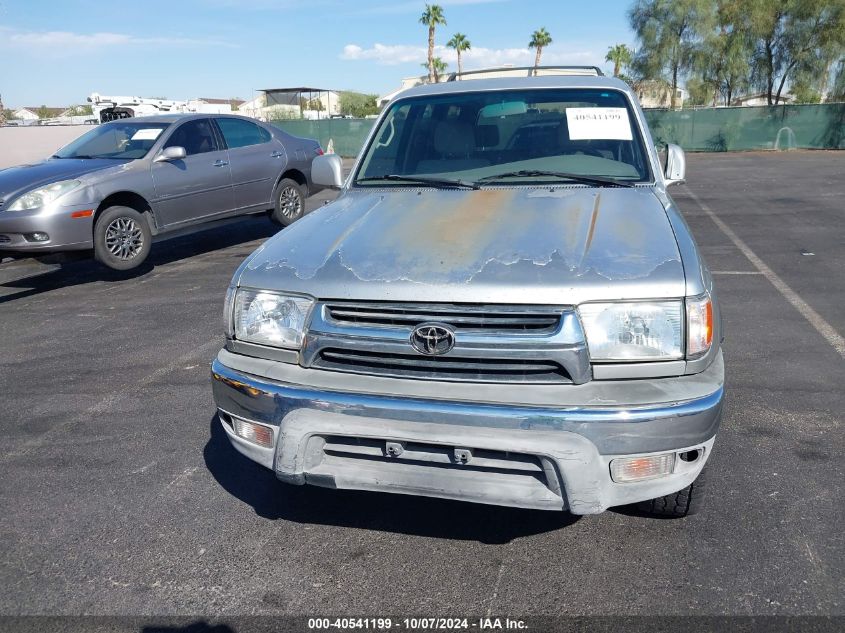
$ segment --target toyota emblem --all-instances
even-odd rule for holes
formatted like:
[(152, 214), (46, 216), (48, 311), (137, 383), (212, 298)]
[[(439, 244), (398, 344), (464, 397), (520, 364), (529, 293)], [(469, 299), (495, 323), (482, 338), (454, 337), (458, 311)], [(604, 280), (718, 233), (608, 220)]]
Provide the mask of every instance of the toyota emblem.
[(410, 338), (411, 345), (419, 352), (426, 355), (442, 355), (452, 350), (455, 344), (455, 333), (449, 326), (437, 323), (425, 323), (416, 327), (413, 331)]

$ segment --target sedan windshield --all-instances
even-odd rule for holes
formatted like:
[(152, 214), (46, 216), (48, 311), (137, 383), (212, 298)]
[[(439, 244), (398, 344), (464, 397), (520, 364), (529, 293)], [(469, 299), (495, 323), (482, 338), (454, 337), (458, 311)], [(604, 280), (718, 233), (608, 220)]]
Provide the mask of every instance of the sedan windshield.
[(83, 135), (58, 151), (53, 157), (65, 159), (81, 159), (106, 158), (126, 160), (142, 158), (147, 154), (163, 131), (170, 125), (165, 122), (133, 122), (122, 120), (101, 125)]
[(582, 89), (534, 89), (520, 90), (471, 92), (400, 99), (389, 108), (364, 156), (354, 184), (362, 186), (420, 186), (410, 176), (458, 180), (481, 184), (576, 183), (604, 186), (649, 181), (650, 173), (647, 157), (633, 111), (625, 95), (617, 90)]

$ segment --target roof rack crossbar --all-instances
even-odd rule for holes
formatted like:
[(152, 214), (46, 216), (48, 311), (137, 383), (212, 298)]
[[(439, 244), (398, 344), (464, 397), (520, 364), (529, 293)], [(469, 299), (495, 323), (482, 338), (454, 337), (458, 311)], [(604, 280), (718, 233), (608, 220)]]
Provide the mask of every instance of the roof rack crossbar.
[(463, 77), (468, 75), (497, 72), (519, 71), (548, 70), (553, 70), (588, 71), (593, 73), (597, 76), (604, 76), (603, 72), (598, 66), (588, 65), (554, 65), (552, 66), (543, 65), (539, 66), (526, 66), (516, 67), (512, 66), (504, 67), (481, 69), (464, 71), (460, 73), (456, 72), (451, 73), (447, 81), (456, 81), (459, 77)]

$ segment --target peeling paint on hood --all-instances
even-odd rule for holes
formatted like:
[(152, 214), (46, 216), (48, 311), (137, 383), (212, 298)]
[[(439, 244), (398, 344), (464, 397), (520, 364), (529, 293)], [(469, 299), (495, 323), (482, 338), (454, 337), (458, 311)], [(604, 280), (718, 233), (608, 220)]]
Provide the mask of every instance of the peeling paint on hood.
[(543, 188), (500, 188), (475, 191), (418, 189), (366, 191), (353, 190), (276, 235), (251, 257), (241, 274), (240, 285), (310, 294), (319, 298), (375, 300), (528, 303), (575, 303), (590, 299), (673, 297), (684, 295), (684, 273), (675, 238), (661, 202), (650, 188), (547, 187)]

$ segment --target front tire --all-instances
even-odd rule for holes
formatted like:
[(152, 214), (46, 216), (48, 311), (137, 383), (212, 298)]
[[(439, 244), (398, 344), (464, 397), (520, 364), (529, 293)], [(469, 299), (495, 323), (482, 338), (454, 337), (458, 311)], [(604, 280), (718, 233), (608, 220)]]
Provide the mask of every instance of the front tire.
[(97, 261), (114, 270), (125, 271), (135, 268), (144, 262), (150, 252), (152, 237), (148, 223), (142, 214), (129, 207), (116, 206), (107, 208), (97, 219), (94, 228), (94, 256)]
[(666, 518), (681, 518), (699, 513), (704, 507), (706, 488), (705, 470), (702, 470), (698, 477), (688, 486), (677, 492), (637, 504), (637, 508), (640, 512), (652, 516)]
[(273, 194), (273, 201), (274, 207), (271, 213), (271, 219), (276, 223), (282, 226), (288, 226), (303, 216), (305, 211), (305, 195), (302, 186), (294, 180), (287, 178), (283, 178), (277, 185)]

